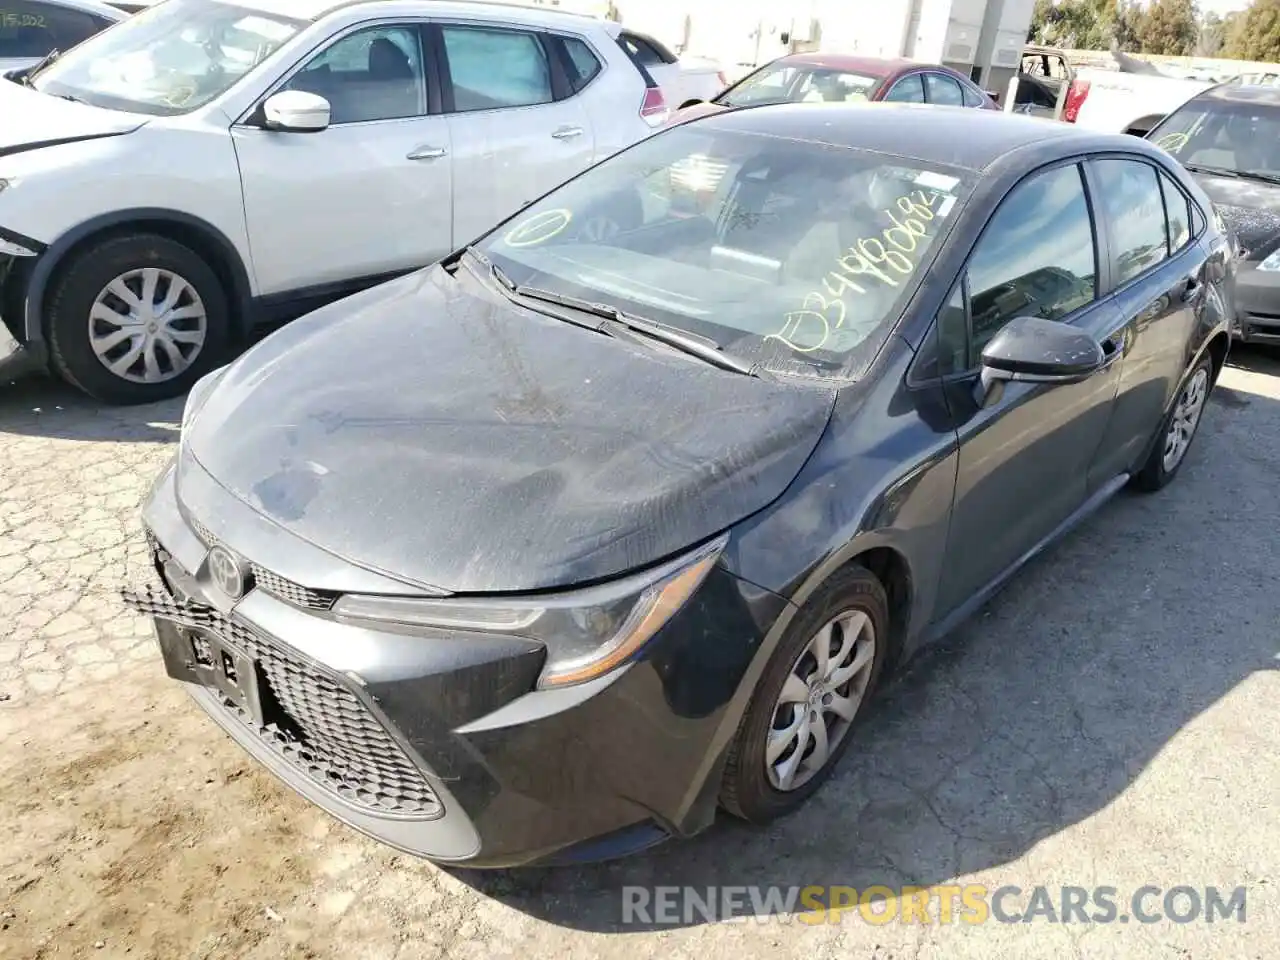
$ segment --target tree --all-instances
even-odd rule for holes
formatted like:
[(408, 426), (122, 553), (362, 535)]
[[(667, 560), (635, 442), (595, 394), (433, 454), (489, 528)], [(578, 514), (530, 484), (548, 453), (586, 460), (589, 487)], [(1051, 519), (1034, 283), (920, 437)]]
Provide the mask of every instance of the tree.
[(1227, 24), (1225, 20), (1210, 10), (1203, 17), (1195, 50), (1196, 56), (1211, 57), (1218, 57), (1226, 42)]
[(1255, 0), (1245, 11), (1236, 17), (1228, 29), (1223, 54), (1234, 59), (1268, 62), (1280, 62), (1280, 0)]
[(1198, 15), (1192, 0), (1151, 0), (1137, 23), (1137, 34), (1142, 52), (1160, 55), (1188, 56), (1193, 52), (1199, 35)]
[(1137, 42), (1136, 25), (1140, 11), (1133, 0), (1036, 0), (1029, 40), (1043, 45), (1074, 49), (1106, 50), (1115, 42), (1122, 48), (1133, 48)]

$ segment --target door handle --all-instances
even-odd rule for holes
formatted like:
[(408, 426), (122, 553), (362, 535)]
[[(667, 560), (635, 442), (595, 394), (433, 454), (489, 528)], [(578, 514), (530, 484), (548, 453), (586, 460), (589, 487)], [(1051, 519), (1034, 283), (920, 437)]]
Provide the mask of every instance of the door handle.
[(406, 158), (410, 160), (432, 160), (442, 158), (448, 154), (446, 150), (442, 148), (429, 146), (422, 146), (415, 149), (408, 154)]
[(551, 133), (553, 137), (560, 140), (568, 140), (579, 136), (584, 133), (584, 129), (579, 126), (564, 126)]
[(1104, 360), (1098, 369), (1106, 369), (1118, 361), (1123, 355), (1126, 338), (1126, 328), (1122, 328), (1100, 342), (1104, 352)]

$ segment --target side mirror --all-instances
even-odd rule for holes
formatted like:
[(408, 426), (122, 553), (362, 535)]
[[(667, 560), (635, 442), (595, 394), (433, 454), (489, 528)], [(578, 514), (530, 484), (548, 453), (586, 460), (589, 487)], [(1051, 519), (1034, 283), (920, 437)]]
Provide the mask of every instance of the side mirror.
[(999, 104), (1001, 96), (1000, 92), (995, 90), (986, 90), (985, 92), (995, 103)]
[(988, 343), (983, 350), (978, 399), (983, 405), (994, 383), (1005, 381), (1056, 384), (1076, 383), (1082, 381), (1098, 370), (1106, 360), (1106, 355), (1100, 343), (1090, 334), (1067, 324), (1034, 317), (1018, 317), (1006, 324)]
[(325, 98), (305, 91), (282, 91), (271, 96), (263, 103), (263, 126), (268, 130), (306, 133), (319, 132), (328, 128), (330, 121), (330, 104)]

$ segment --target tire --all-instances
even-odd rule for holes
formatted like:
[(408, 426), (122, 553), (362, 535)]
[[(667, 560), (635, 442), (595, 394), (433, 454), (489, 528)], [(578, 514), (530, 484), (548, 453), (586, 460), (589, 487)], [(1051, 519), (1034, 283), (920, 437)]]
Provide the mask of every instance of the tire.
[[(836, 572), (804, 605), (786, 629), (759, 682), (730, 748), (720, 791), (720, 803), (730, 814), (754, 824), (766, 824), (800, 807), (829, 778), (852, 739), (851, 734), (876, 689), (889, 653), (889, 607), (884, 587), (874, 575), (861, 566), (851, 565)], [(871, 629), (870, 665), (859, 670), (844, 688), (854, 703), (847, 720), (827, 711), (831, 696), (821, 698), (821, 687), (806, 704), (783, 705), (779, 701), (794, 669), (798, 670), (793, 686), (807, 666), (813, 666), (810, 644), (824, 627), (848, 615), (857, 615), (858, 644), (865, 643), (867, 625)], [(786, 729), (802, 723), (805, 712), (811, 717), (818, 706), (830, 748), (826, 761), (801, 781), (800, 777), (815, 748), (811, 734), (807, 743), (801, 735), (770, 764), (766, 752), (772, 731), (779, 723)], [(799, 769), (789, 788), (784, 788), (776, 774), (794, 760)], [(836, 628), (829, 637), (828, 648), (843, 649), (843, 628)], [(857, 644), (851, 657), (840, 662), (854, 667), (862, 652)], [(844, 723), (837, 742), (830, 744), (837, 732), (830, 721)], [(804, 751), (796, 762), (796, 751)], [(860, 696), (852, 696), (860, 688)]]
[[(1180, 386), (1173, 405), (1163, 420), (1147, 460), (1131, 481), (1131, 487), (1145, 493), (1157, 492), (1171, 482), (1183, 465), (1197, 431), (1214, 384), (1214, 371), (1211, 358), (1204, 357)], [(1175, 429), (1185, 434), (1180, 453), (1171, 462), (1166, 456), (1170, 451)], [(1189, 403), (1195, 406), (1194, 415), (1188, 424), (1186, 415)], [(1198, 403), (1193, 402), (1198, 389), (1199, 393)]]
[[(54, 280), (46, 315), (53, 368), (65, 381), (104, 403), (119, 405), (148, 403), (179, 396), (222, 360), (229, 344), (231, 323), (227, 294), (212, 268), (193, 250), (168, 238), (152, 234), (135, 233), (107, 238), (74, 255), (59, 271)], [(144, 284), (154, 275), (152, 307), (162, 305), (172, 290), (170, 277), (178, 277), (188, 288), (180, 291), (168, 318), (146, 325), (149, 315), (137, 317), (144, 309)], [(107, 368), (107, 361), (124, 362), (139, 349), (124, 377)], [(121, 279), (133, 302), (106, 289)], [(106, 361), (94, 350), (92, 328), (106, 349)], [(153, 379), (142, 382), (148, 375), (146, 353), (153, 355)], [(111, 345), (109, 337), (123, 333), (127, 337)], [(120, 317), (128, 325), (119, 325), (103, 317)], [(106, 299), (94, 314), (100, 296)]]

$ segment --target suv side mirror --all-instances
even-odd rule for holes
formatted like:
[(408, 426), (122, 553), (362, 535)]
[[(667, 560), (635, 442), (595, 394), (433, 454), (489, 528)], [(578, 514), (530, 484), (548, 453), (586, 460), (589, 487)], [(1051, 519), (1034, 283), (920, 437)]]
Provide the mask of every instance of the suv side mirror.
[(285, 132), (321, 132), (330, 125), (330, 104), (325, 98), (308, 92), (288, 90), (274, 94), (263, 103), (263, 126), (269, 130)]
[(1009, 381), (1054, 384), (1076, 383), (1086, 379), (1105, 363), (1106, 355), (1100, 343), (1090, 334), (1068, 324), (1034, 317), (1018, 317), (1006, 324), (983, 348), (978, 400), (982, 405), (996, 382)]

